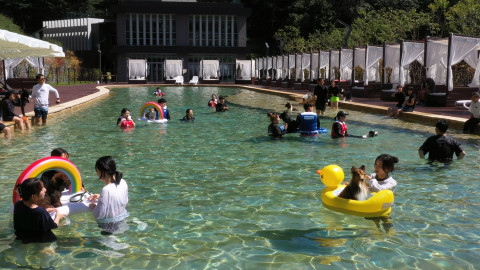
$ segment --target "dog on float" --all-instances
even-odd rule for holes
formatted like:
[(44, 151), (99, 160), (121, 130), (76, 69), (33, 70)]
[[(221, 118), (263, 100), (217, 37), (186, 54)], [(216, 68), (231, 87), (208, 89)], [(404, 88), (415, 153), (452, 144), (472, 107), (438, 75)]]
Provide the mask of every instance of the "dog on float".
[(43, 174), (41, 178), (43, 182), (46, 189), (46, 193), (44, 199), (38, 204), (45, 208), (51, 208), (58, 207), (62, 206), (61, 200), (62, 192), (70, 187), (71, 181), (65, 173), (56, 171), (48, 171)]
[(369, 176), (366, 174), (364, 164), (360, 168), (352, 167), (351, 169), (352, 177), (350, 181), (344, 189), (338, 196), (338, 197), (342, 198), (362, 201), (367, 200), (370, 194), (369, 189), (367, 184), (367, 180), (369, 180)]

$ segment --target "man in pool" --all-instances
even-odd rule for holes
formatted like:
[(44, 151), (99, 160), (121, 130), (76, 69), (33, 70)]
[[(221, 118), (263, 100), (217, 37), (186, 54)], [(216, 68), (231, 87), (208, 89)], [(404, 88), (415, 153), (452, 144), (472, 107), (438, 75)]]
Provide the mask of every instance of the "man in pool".
[(224, 96), (220, 96), (219, 99), (219, 101), (217, 105), (216, 106), (216, 112), (224, 112), (228, 110), (229, 109), (227, 105), (226, 107), (225, 101), (225, 97)]
[(38, 74), (36, 77), (38, 84), (34, 85), (31, 97), (35, 99), (35, 103), (34, 108), (35, 116), (34, 118), (37, 125), (40, 123), (40, 117), (42, 120), (42, 124), (46, 126), (47, 120), (48, 109), (49, 103), (49, 92), (53, 92), (56, 96), (56, 104), (60, 103), (60, 99), (58, 91), (54, 88), (45, 82), (45, 76), (42, 74)]
[(432, 162), (437, 161), (447, 163), (451, 162), (453, 159), (453, 155), (455, 152), (457, 159), (461, 159), (467, 154), (462, 149), (459, 144), (455, 139), (451, 137), (446, 135), (448, 128), (448, 122), (445, 120), (438, 120), (435, 129), (436, 135), (429, 137), (418, 150), (419, 157), (424, 159), (426, 154), (429, 153), (428, 159)]

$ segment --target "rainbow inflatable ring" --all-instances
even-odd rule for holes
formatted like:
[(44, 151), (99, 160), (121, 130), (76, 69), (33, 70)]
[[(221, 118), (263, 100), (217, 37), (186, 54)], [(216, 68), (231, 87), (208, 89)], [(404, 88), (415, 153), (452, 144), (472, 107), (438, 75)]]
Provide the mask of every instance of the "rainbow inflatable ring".
[[(141, 107), (140, 112), (140, 116), (138, 120), (146, 122), (163, 123), (167, 122), (168, 120), (164, 118), (164, 113), (163, 109), (158, 103), (151, 101), (152, 102), (147, 102)], [(146, 118), (146, 113), (147, 115), (149, 108), (154, 108), (157, 112), (157, 119), (153, 120)]]
[(13, 204), (14, 204), (21, 199), (19, 195), (16, 191), (17, 190), (17, 186), (21, 184), (24, 180), (29, 178), (38, 177), (43, 173), (50, 170), (55, 170), (60, 171), (66, 174), (71, 181), (70, 192), (75, 193), (80, 191), (82, 187), (82, 181), (80, 173), (76, 166), (70, 161), (66, 159), (59, 157), (47, 157), (41, 159), (34, 162), (25, 169), (18, 178), (15, 185), (13, 192)]
[(340, 198), (337, 196), (346, 187), (340, 183), (344, 180), (344, 172), (338, 165), (329, 165), (317, 171), (322, 181), (327, 186), (322, 190), (321, 197), (323, 205), (330, 210), (352, 215), (364, 217), (380, 217), (389, 215), (394, 201), (394, 196), (392, 190), (382, 190), (376, 193), (372, 193), (371, 197), (364, 201), (360, 201)]

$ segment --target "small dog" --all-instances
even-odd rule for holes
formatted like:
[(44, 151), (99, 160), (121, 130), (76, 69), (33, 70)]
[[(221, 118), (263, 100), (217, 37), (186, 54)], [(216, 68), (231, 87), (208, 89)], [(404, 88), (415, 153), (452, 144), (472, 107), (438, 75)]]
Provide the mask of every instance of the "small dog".
[(293, 133), (297, 132), (298, 126), (299, 125), (296, 120), (293, 120), (290, 116), (288, 112), (289, 111), (285, 111), (279, 115), (280, 119), (281, 119), (286, 123), (288, 124), (287, 132), (289, 133)]
[(49, 181), (47, 180), (48, 176), (44, 178), (42, 175), (42, 180), (46, 189), (46, 193), (44, 199), (38, 204), (45, 208), (49, 208), (58, 207), (62, 206), (61, 200), (62, 192), (66, 189), (68, 189), (71, 184), (70, 179), (62, 172), (55, 172)]
[(338, 196), (338, 197), (342, 198), (362, 201), (367, 199), (369, 195), (369, 190), (366, 182), (369, 178), (365, 171), (365, 166), (363, 165), (359, 168), (353, 167), (351, 168), (352, 178), (349, 183), (344, 189)]

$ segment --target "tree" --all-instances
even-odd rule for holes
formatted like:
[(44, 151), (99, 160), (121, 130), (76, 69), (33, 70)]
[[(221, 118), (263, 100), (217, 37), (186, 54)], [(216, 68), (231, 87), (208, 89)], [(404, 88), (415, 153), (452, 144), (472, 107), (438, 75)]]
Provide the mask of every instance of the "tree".
[(20, 34), (24, 34), (19, 26), (14, 23), (13, 20), (7, 17), (2, 14), (0, 14), (0, 29), (6, 30), (12, 32), (18, 33)]
[(450, 8), (446, 15), (446, 18), (449, 32), (465, 34), (466, 35), (471, 35), (480, 36), (480, 22), (478, 18), (480, 18), (480, 2), (477, 0), (460, 0), (457, 4)]

